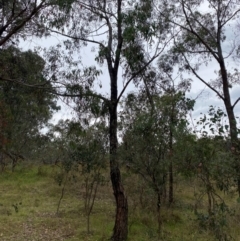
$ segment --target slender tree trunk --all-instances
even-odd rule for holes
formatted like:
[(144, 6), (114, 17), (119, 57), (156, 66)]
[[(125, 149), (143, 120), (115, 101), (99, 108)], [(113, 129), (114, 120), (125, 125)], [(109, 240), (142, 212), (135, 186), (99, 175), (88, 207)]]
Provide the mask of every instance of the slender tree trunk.
[(172, 161), (170, 158), (169, 171), (169, 196), (168, 203), (169, 201), (169, 205), (170, 207), (173, 202), (173, 166)]
[(161, 212), (161, 193), (158, 191), (157, 195), (158, 199), (157, 205), (157, 209), (158, 225), (158, 238), (160, 238), (162, 225)]
[(121, 181), (121, 175), (120, 170), (118, 165), (117, 154), (118, 143), (117, 136), (117, 80), (115, 77), (111, 82), (111, 106), (109, 107), (110, 117), (110, 125), (109, 129), (110, 141), (110, 173), (112, 185), (113, 190), (116, 202), (116, 209), (115, 224), (111, 240), (116, 241), (123, 241), (127, 240), (128, 230), (128, 205), (127, 198), (125, 194), (123, 185)]
[(174, 106), (172, 106), (171, 120), (170, 125), (170, 131), (169, 148), (169, 161), (170, 159), (169, 168), (169, 197), (168, 202), (169, 200), (169, 205), (170, 207), (173, 202), (173, 163), (172, 159), (173, 149), (173, 133), (172, 129), (174, 124)]
[(229, 85), (228, 81), (227, 72), (225, 66), (224, 61), (223, 59), (220, 63), (221, 73), (223, 85), (224, 103), (227, 112), (230, 128), (230, 135), (233, 146), (234, 145), (236, 144), (237, 136), (237, 127), (236, 120), (233, 108), (231, 102), (230, 94), (229, 89)]
[(230, 130), (231, 146), (233, 149), (234, 150), (233, 153), (236, 154), (236, 160), (235, 167), (237, 175), (237, 182), (238, 194), (240, 198), (240, 173), (239, 175), (240, 167), (239, 158), (237, 153), (238, 153), (237, 149), (239, 148), (237, 142), (238, 141), (237, 134), (237, 125), (235, 116), (232, 104), (231, 105), (231, 100), (230, 96), (228, 79), (227, 72), (225, 67), (224, 58), (223, 60), (222, 55), (220, 55), (220, 62), (219, 61), (221, 72), (223, 86), (224, 102), (224, 103), (227, 113), (229, 122)]
[[(229, 97), (230, 98), (226, 98), (226, 96), (224, 102), (228, 117), (230, 129), (231, 146), (231, 150), (233, 150), (233, 154), (235, 154), (235, 167), (237, 175), (236, 177), (237, 179), (237, 183), (238, 195), (240, 198), (240, 169), (239, 154), (239, 150), (237, 134), (237, 127), (236, 120), (233, 109), (231, 103), (228, 87), (227, 86), (227, 90), (224, 91), (224, 96), (226, 91), (227, 95), (227, 97), (229, 96)], [(223, 83), (225, 82), (223, 79)]]
[(167, 185), (166, 187), (167, 183), (167, 179), (168, 177), (167, 173), (165, 173), (163, 175), (163, 179), (162, 192), (162, 196), (161, 200), (162, 198), (162, 203), (165, 203), (167, 198)]
[[(238, 193), (239, 198), (240, 196), (240, 180), (239, 176), (237, 181)], [(238, 170), (239, 170), (239, 169), (238, 168)]]
[(17, 158), (13, 158), (12, 161), (12, 168), (11, 169), (13, 173), (17, 164)]
[(90, 234), (90, 215), (88, 212), (87, 217), (87, 234)]
[(61, 191), (61, 195), (59, 199), (57, 208), (56, 215), (60, 214), (59, 213), (60, 205), (64, 195), (65, 189), (68, 179), (68, 172), (64, 183)]

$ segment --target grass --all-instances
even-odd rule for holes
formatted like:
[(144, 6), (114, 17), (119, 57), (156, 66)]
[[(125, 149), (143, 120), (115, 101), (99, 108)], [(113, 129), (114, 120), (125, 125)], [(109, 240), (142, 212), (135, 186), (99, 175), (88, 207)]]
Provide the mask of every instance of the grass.
[[(97, 199), (90, 218), (91, 228), (90, 234), (86, 234), (86, 218), (84, 214), (84, 195), (83, 182), (82, 178), (78, 176), (77, 180), (70, 179), (67, 183), (63, 199), (62, 199), (58, 215), (56, 215), (57, 206), (61, 193), (61, 188), (54, 179), (59, 170), (55, 167), (45, 166), (40, 167), (28, 166), (19, 166), (14, 173), (6, 172), (0, 174), (0, 221), (1, 225), (0, 230), (0, 240), (23, 241), (43, 240), (47, 241), (54, 240), (66, 240), (73, 241), (77, 240), (90, 241), (103, 241), (108, 240), (111, 235), (114, 223), (114, 202), (110, 182), (99, 188)], [(175, 204), (170, 208), (163, 206), (162, 211), (162, 227), (160, 235), (156, 232), (157, 228), (155, 209), (155, 201), (153, 192), (145, 187), (143, 183), (136, 177), (124, 173), (124, 180), (129, 202), (129, 241), (146, 241), (150, 240), (179, 241), (214, 241), (216, 239), (212, 232), (201, 228), (196, 220), (196, 216), (193, 211), (195, 201), (193, 191), (199, 185), (191, 180), (178, 180), (177, 183), (182, 183), (175, 186)], [(229, 231), (236, 240), (240, 240), (240, 232), (238, 227), (240, 222), (240, 205), (236, 200), (236, 196), (226, 196), (227, 204), (236, 212), (228, 219), (230, 226)], [(203, 211), (206, 205), (203, 200), (202, 207)]]

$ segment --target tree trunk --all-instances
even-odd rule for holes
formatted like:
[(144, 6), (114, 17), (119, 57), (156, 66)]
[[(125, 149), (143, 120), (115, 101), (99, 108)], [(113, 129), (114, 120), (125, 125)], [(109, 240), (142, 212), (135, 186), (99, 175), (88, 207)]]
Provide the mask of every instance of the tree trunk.
[(234, 145), (236, 144), (237, 136), (237, 128), (236, 119), (234, 113), (233, 107), (232, 107), (230, 95), (229, 90), (229, 85), (228, 81), (227, 72), (225, 67), (224, 60), (222, 60), (221, 62), (220, 60), (220, 65), (222, 80), (223, 85), (224, 103), (227, 112), (230, 128), (230, 135), (232, 143), (232, 145)]
[[(231, 100), (229, 90), (229, 86), (227, 72), (225, 66), (224, 60), (225, 59), (221, 58), (219, 62), (221, 71), (221, 74), (223, 86), (224, 100), (224, 104), (226, 109), (229, 122), (230, 130), (231, 145), (231, 149), (233, 148), (234, 151), (233, 152), (236, 156), (236, 160), (235, 167), (237, 175), (237, 179), (238, 187), (237, 185), (238, 190), (238, 194), (240, 198), (240, 176), (239, 172), (240, 168), (239, 158), (237, 152), (238, 154), (238, 147), (237, 140), (238, 142), (237, 131), (237, 125), (235, 116), (232, 104), (231, 105)], [(223, 56), (221, 54), (220, 57), (222, 57)]]
[(127, 240), (128, 230), (128, 204), (127, 199), (125, 195), (123, 186), (121, 182), (121, 180), (120, 171), (118, 167), (116, 168), (111, 168), (111, 177), (112, 185), (116, 202), (116, 209), (115, 224), (113, 232), (112, 239), (114, 241), (123, 241)]
[(173, 202), (173, 163), (172, 159), (173, 149), (173, 133), (172, 129), (174, 124), (174, 106), (172, 106), (171, 120), (170, 125), (170, 131), (169, 148), (169, 162), (170, 160), (169, 167), (169, 197), (168, 202), (169, 200), (169, 205), (170, 207)]
[(161, 232), (162, 223), (161, 214), (161, 193), (158, 191), (157, 195), (158, 199), (157, 206), (157, 210), (158, 226), (158, 238), (160, 238)]
[(116, 241), (126, 241), (128, 234), (128, 205), (127, 198), (125, 194), (123, 185), (121, 181), (121, 175), (118, 163), (117, 156), (118, 143), (117, 136), (117, 117), (118, 95), (118, 71), (121, 55), (123, 39), (122, 32), (122, 0), (116, 1), (117, 7), (117, 14), (118, 18), (117, 25), (117, 46), (114, 59), (115, 59), (114, 64), (112, 64), (112, 50), (113, 38), (112, 27), (109, 20), (107, 21), (109, 32), (108, 47), (106, 57), (111, 84), (111, 94), (109, 110), (110, 120), (109, 130), (110, 146), (110, 173), (112, 185), (113, 190), (116, 202), (116, 210), (115, 223), (111, 240)]
[(123, 241), (127, 240), (128, 230), (128, 204), (127, 200), (121, 180), (121, 175), (120, 170), (118, 165), (117, 154), (118, 143), (117, 136), (117, 79), (113, 78), (111, 82), (111, 106), (109, 107), (110, 119), (109, 133), (110, 139), (110, 173), (112, 185), (113, 190), (116, 202), (116, 209), (115, 224), (111, 240), (116, 241)]
[(172, 161), (170, 158), (169, 171), (169, 196), (168, 203), (169, 201), (169, 205), (170, 207), (173, 202), (173, 166)]
[(88, 213), (87, 216), (87, 234), (90, 234), (90, 213)]
[[(238, 195), (240, 198), (240, 178), (238, 176), (237, 185), (238, 191)], [(239, 170), (239, 169), (238, 168), (238, 170)]]
[(11, 169), (13, 173), (17, 164), (17, 158), (13, 158), (12, 161), (12, 168)]

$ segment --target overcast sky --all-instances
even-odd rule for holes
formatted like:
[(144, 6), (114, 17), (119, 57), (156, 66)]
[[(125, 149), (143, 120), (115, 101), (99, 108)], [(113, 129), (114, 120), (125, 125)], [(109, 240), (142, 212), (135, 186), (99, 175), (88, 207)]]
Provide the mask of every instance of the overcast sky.
[[(221, 107), (224, 111), (224, 106), (222, 100), (219, 99), (214, 92), (209, 89), (203, 84), (199, 80), (195, 79), (192, 84), (191, 91), (187, 95), (188, 97), (193, 99), (197, 98), (194, 110), (192, 113), (192, 117), (195, 119), (199, 118), (200, 113), (207, 114), (210, 105)], [(60, 38), (54, 37), (50, 39), (41, 39), (41, 41), (34, 39), (30, 41), (25, 42), (21, 42), (21, 47), (25, 50), (32, 49), (36, 46), (47, 47), (59, 43)], [(51, 122), (53, 123), (57, 123), (59, 119), (65, 119), (73, 117), (73, 110), (68, 106), (61, 101), (57, 102), (61, 105), (61, 111), (55, 113)], [(216, 76), (213, 71), (218, 69), (217, 64), (213, 62), (206, 66), (202, 66), (199, 71), (201, 77), (207, 80), (214, 79)], [(108, 95), (109, 91), (109, 80), (107, 68), (106, 63), (102, 67), (103, 74), (99, 78), (102, 82), (103, 86), (101, 89), (97, 89), (103, 94)], [(96, 64), (94, 58), (96, 53), (91, 52), (91, 46), (89, 46), (81, 50), (82, 60), (86, 62), (86, 65), (92, 65)], [(235, 85), (231, 90), (232, 104), (240, 95), (240, 86)], [(237, 116), (240, 114), (240, 102), (235, 108), (235, 112)], [(134, 85), (132, 84), (128, 86), (127, 92), (134, 91)], [(123, 86), (123, 85), (120, 78), (119, 94)], [(229, 66), (234, 67), (235, 63), (229, 60)]]
[[(224, 111), (224, 106), (222, 100), (219, 99), (214, 92), (209, 89), (203, 84), (198, 80), (195, 79), (192, 85), (191, 91), (186, 95), (189, 97), (195, 99), (197, 96), (195, 108), (191, 115), (194, 119), (198, 119), (201, 112), (202, 113), (207, 114), (210, 105), (221, 107)], [(57, 36), (46, 39), (47, 38), (42, 38), (41, 40), (34, 38), (28, 40), (24, 42), (22, 41), (20, 46), (25, 50), (32, 49), (37, 46), (46, 47), (58, 44), (62, 38)], [(204, 80), (208, 81), (216, 77), (214, 71), (219, 69), (219, 68), (216, 62), (211, 62), (206, 66), (202, 66), (198, 72)], [(87, 66), (94, 65), (97, 63), (94, 60), (96, 53), (91, 52), (92, 46), (90, 45), (86, 47), (81, 49), (81, 55), (83, 63)], [(63, 103), (59, 101), (62, 107), (61, 111), (60, 111), (53, 116), (52, 122), (55, 123), (60, 119), (65, 119), (70, 118), (73, 114), (73, 110)], [(103, 64), (102, 68), (103, 74), (98, 78), (102, 83), (102, 88), (98, 90), (103, 94), (109, 94), (109, 80), (107, 68), (107, 64)], [(231, 48), (233, 41), (236, 37), (232, 28), (229, 27), (227, 31), (227, 40), (223, 45), (225, 54), (227, 54)], [(231, 90), (232, 104), (240, 95), (240, 86), (235, 85)], [(235, 67), (238, 67), (231, 57), (227, 61), (227, 69), (231, 69)], [(235, 113), (238, 117), (240, 113), (240, 103), (238, 103), (235, 108)], [(133, 83), (128, 87), (127, 91), (133, 91), (134, 89)], [(119, 88), (119, 94), (123, 86), (119, 77), (120, 81)], [(121, 76), (121, 68), (120, 72), (119, 76)]]

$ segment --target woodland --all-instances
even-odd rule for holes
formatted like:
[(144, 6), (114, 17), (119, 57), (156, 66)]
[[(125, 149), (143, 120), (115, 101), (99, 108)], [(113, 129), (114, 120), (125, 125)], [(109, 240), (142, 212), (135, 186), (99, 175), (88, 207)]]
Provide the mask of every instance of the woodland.
[[(0, 181), (1, 191), (0, 206), (0, 240), (104, 240), (121, 241), (162, 240), (166, 241), (211, 240), (227, 241), (240, 239), (240, 150), (238, 116), (240, 95), (236, 96), (240, 81), (239, 63), (240, 59), (240, 2), (236, 0), (51, 0), (0, 0)], [(219, 104), (209, 102), (207, 112), (198, 114), (196, 118), (192, 117), (201, 94), (198, 84), (215, 96)], [(59, 119), (57, 123), (51, 122), (53, 115), (60, 111), (63, 102), (72, 110), (68, 119)], [(188, 93), (199, 91), (197, 98), (191, 98)], [(27, 49), (22, 46), (32, 46)]]

